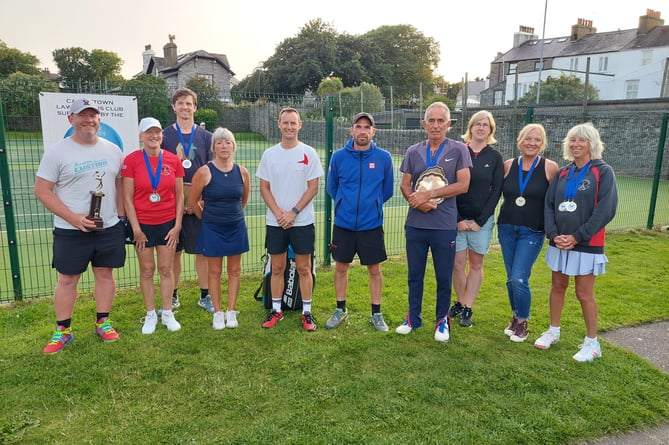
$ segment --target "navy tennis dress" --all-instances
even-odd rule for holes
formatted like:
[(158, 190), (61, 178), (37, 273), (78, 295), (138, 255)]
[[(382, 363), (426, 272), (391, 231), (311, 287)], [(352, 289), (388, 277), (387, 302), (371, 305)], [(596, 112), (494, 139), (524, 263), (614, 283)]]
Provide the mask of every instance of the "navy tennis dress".
[(221, 257), (241, 254), (249, 251), (249, 242), (242, 204), (242, 199), (244, 191), (244, 186), (240, 166), (234, 163), (232, 170), (228, 172), (221, 171), (211, 163), (206, 164), (211, 172), (211, 181), (203, 188), (202, 197), (205, 203), (202, 218), (202, 225), (200, 230), (195, 252), (208, 257)]

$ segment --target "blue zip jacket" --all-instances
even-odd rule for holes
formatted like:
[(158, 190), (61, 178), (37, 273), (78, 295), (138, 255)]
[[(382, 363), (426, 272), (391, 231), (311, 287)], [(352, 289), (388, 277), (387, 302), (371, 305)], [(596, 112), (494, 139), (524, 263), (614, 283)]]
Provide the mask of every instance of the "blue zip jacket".
[(334, 152), (331, 158), (327, 176), (326, 187), (327, 192), (334, 202), (334, 224), (343, 229), (355, 231), (364, 231), (379, 228), (383, 223), (383, 203), (392, 197), (394, 190), (394, 170), (390, 153), (382, 148), (377, 147), (373, 140), (367, 150), (362, 151), (353, 149), (353, 139), (350, 139), (344, 147)]

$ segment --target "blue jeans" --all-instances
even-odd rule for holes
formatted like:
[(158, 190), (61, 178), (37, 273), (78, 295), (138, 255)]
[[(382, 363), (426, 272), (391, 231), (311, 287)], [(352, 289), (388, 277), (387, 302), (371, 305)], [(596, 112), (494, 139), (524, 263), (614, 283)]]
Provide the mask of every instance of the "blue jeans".
[(452, 279), (455, 251), (455, 240), (458, 230), (437, 230), (421, 229), (405, 226), (406, 245), (408, 272), (408, 298), (409, 308), (408, 317), (410, 325), (414, 328), (422, 327), (422, 305), (428, 250), (431, 250), (436, 281), (436, 321), (446, 316), (450, 307), (452, 284)]
[(527, 227), (507, 224), (498, 224), (498, 237), (502, 252), (507, 275), (506, 283), (511, 309), (515, 317), (523, 319), (530, 319), (531, 293), (529, 283), (532, 268), (543, 247), (544, 239), (544, 232), (533, 230)]

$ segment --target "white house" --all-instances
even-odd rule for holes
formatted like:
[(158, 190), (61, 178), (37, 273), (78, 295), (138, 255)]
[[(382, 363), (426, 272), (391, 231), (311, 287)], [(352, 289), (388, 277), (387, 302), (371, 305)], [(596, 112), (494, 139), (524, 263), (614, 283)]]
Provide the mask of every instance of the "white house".
[(639, 28), (598, 33), (590, 20), (580, 19), (572, 26), (571, 35), (551, 38), (538, 39), (532, 28), (522, 26), (514, 36), (514, 47), (505, 53), (499, 54), (491, 64), (488, 88), (480, 94), (483, 106), (505, 105), (527, 93), (533, 84), (550, 76), (573, 75), (597, 88), (600, 100), (615, 100), (669, 97), (669, 26), (664, 26), (664, 20), (660, 18), (660, 12), (647, 10), (646, 15), (639, 18)]

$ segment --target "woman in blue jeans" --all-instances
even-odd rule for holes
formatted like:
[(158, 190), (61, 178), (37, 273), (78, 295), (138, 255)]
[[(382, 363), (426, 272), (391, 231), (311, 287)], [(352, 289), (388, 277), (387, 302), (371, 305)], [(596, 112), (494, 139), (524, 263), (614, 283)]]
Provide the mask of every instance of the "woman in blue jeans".
[(504, 164), (503, 201), (498, 219), (498, 237), (507, 274), (506, 284), (512, 313), (511, 321), (504, 331), (511, 341), (521, 343), (528, 337), (528, 325), (527, 321), (530, 317), (531, 295), (529, 280), (532, 268), (543, 246), (544, 238), (544, 199), (548, 185), (558, 171), (558, 164), (539, 155), (546, 148), (546, 132), (541, 124), (528, 124), (520, 132), (517, 139), (517, 145), (521, 154), (518, 158), (508, 159)]

